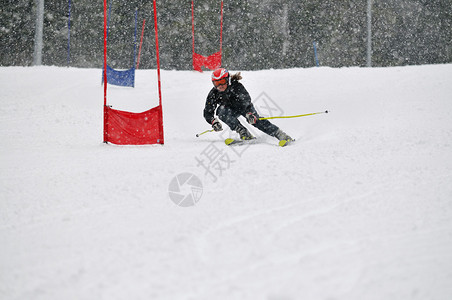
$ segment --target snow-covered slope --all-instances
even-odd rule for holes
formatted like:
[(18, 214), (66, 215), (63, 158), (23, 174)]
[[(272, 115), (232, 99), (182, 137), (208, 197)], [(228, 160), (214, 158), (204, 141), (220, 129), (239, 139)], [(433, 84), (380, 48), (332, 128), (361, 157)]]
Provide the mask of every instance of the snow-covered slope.
[[(248, 147), (228, 147), (222, 142), (229, 132), (194, 135), (210, 128), (201, 115), (205, 98), (211, 87), (210, 72), (162, 71), (165, 146), (115, 146), (102, 143), (103, 90), (101, 84), (101, 70), (46, 67), (24, 68), (20, 67), (0, 68), (0, 299), (309, 299), (452, 299), (452, 64), (388, 68), (319, 68), (242, 72), (244, 82), (262, 115), (294, 115), (329, 110), (329, 114), (272, 121), (298, 141), (289, 147), (279, 148), (275, 139), (255, 131), (259, 142)], [(135, 89), (108, 86), (108, 99), (114, 108), (140, 112), (158, 104), (156, 70), (138, 70)], [(194, 206), (182, 207), (173, 203), (176, 194), (198, 201)], [(198, 180), (177, 188), (186, 174)]]

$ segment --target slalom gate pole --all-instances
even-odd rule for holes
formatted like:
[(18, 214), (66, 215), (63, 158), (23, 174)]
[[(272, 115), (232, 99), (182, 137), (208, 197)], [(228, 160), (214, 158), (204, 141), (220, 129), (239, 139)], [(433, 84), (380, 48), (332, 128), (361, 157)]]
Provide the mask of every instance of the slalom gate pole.
[(193, 69), (195, 69), (195, 38), (194, 27), (195, 27), (194, 20), (194, 0), (192, 0), (191, 6), (192, 14), (192, 59)]
[(107, 103), (107, 45), (108, 27), (107, 22), (108, 24), (107, 15), (107, 2), (108, 1), (104, 0), (104, 29), (103, 46), (104, 62), (103, 66), (104, 90), (104, 119), (103, 138), (103, 142), (106, 143), (108, 142), (108, 133), (107, 135), (108, 130), (107, 126), (108, 122)]
[(138, 11), (136, 8), (135, 15), (135, 22), (134, 39), (134, 55), (133, 59), (134, 59), (132, 66), (135, 67), (137, 63), (137, 25), (138, 15)]
[(222, 43), (223, 27), (223, 1), (221, 1), (221, 9), (220, 26), (220, 63), (219, 68), (222, 64)]
[(312, 113), (299, 115), (289, 116), (284, 116), (266, 117), (262, 117), (258, 119), (260, 120), (276, 119), (281, 118), (294, 118), (313, 115), (319, 114), (328, 113), (328, 110), (327, 110), (322, 112), (318, 112)]
[(317, 48), (315, 40), (313, 43), (314, 50), (315, 62), (317, 67), (319, 67), (319, 62), (317, 52)]
[(199, 136), (209, 132), (213, 132), (215, 130), (213, 129), (209, 130), (207, 130), (201, 133), (197, 134), (196, 133), (196, 137), (200, 137)]
[(164, 145), (163, 128), (163, 110), (162, 101), (161, 80), (160, 64), (159, 47), (158, 32), (157, 11), (156, 0), (153, 0), (154, 23), (155, 31), (156, 56), (157, 58), (157, 71), (158, 83), (159, 105), (159, 131), (161, 135), (161, 139), (160, 144)]
[(143, 19), (143, 21), (141, 35), (139, 48), (137, 61), (136, 68), (137, 69), (139, 68), (140, 58), (142, 46), (143, 40), (144, 31), (145, 27), (145, 19)]

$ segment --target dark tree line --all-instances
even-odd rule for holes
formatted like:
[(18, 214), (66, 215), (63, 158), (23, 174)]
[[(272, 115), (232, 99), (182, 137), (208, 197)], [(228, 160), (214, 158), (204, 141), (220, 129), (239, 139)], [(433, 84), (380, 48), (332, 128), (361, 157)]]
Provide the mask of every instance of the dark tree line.
[[(309, 67), (315, 66), (313, 42), (317, 43), (320, 66), (366, 66), (367, 20), (367, 0), (304, 0), (224, 0), (223, 51), (223, 64), (232, 69), (255, 69)], [(372, 15), (372, 66), (398, 66), (402, 65), (452, 63), (452, 0), (373, 0)], [(101, 67), (103, 62), (103, 0), (71, 0), (71, 16), (69, 24), (68, 0), (45, 0), (43, 64), (62, 66), (70, 65), (76, 67)], [(156, 68), (155, 44), (152, 0), (108, 0), (111, 9), (108, 38), (108, 64), (115, 68), (131, 68), (139, 47), (135, 45), (135, 10), (138, 14), (136, 39), (139, 43), (143, 18), (146, 22), (139, 68)], [(191, 0), (157, 0), (161, 66), (165, 69), (192, 69), (192, 37)], [(1, 0), (0, 21), (0, 66), (32, 65), (36, 11), (36, 0)], [(195, 0), (195, 30), (196, 52), (206, 56), (218, 51), (220, 44), (220, 0)], [(70, 36), (70, 52), (68, 56), (69, 32)]]

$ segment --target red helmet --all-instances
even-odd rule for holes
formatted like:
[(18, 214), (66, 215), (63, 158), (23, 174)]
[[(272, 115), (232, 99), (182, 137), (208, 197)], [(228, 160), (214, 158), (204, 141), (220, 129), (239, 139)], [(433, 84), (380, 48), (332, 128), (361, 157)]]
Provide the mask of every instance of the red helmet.
[(228, 79), (229, 77), (229, 73), (227, 69), (223, 68), (216, 68), (212, 74), (212, 81), (216, 81), (220, 80), (224, 78)]

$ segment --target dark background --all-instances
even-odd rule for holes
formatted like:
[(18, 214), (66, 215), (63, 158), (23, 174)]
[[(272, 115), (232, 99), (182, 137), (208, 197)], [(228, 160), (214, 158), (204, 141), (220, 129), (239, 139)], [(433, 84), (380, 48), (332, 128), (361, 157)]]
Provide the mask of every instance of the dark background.
[[(366, 66), (367, 24), (367, 1), (319, 0), (275, 0), (224, 0), (223, 65), (231, 69), (252, 70), (275, 68), (310, 67), (315, 66), (313, 42), (317, 44), (320, 65), (333, 67), (354, 66)], [(452, 0), (373, 0), (372, 21), (372, 65), (376, 67), (448, 63), (452, 63)], [(129, 68), (133, 65), (134, 53), (135, 11), (138, 8), (138, 20), (137, 41), (139, 42), (143, 18), (146, 24), (139, 68), (156, 68), (153, 10), (152, 1), (138, 0), (109, 0), (108, 5), (112, 4), (108, 42), (108, 64), (115, 68)], [(0, 66), (32, 66), (36, 17), (36, 0), (1, 0), (0, 23)], [(161, 65), (162, 69), (192, 70), (192, 43), (191, 0), (157, 0)], [(101, 67), (103, 63), (103, 0), (72, 0), (70, 42), (70, 67)], [(68, 66), (68, 0), (45, 0), (43, 65)], [(219, 51), (220, 13), (220, 0), (195, 0), (195, 28), (196, 52), (206, 56)]]

